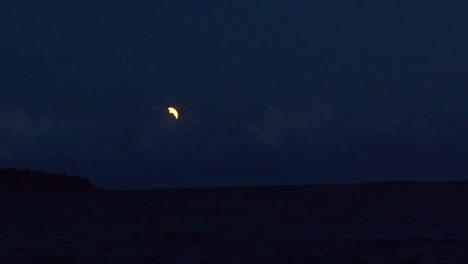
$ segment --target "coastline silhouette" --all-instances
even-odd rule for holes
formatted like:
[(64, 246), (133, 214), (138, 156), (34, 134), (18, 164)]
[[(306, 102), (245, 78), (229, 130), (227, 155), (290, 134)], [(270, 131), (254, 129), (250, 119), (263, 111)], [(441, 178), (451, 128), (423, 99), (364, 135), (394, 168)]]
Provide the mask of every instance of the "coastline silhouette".
[(71, 176), (64, 173), (58, 174), (36, 170), (12, 168), (0, 168), (0, 191), (93, 191), (102, 190), (102, 188), (97, 187), (90, 182), (92, 181), (80, 176)]

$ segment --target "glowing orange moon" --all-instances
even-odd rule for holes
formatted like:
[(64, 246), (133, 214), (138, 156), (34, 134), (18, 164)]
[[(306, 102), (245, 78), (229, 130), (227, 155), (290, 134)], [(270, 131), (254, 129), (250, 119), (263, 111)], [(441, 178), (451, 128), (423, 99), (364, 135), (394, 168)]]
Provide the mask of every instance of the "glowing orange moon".
[(177, 110), (176, 109), (172, 107), (168, 107), (168, 110), (170, 114), (171, 114), (176, 118), (174, 119), (178, 119), (179, 115)]

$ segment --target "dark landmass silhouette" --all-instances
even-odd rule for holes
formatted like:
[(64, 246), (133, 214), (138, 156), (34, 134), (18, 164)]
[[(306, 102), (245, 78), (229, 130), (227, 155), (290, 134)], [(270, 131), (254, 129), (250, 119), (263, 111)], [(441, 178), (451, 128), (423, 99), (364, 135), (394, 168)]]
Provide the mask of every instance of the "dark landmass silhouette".
[(0, 191), (93, 191), (104, 190), (101, 188), (93, 185), (90, 180), (79, 176), (70, 176), (66, 174), (58, 174), (47, 172), (27, 169), (7, 168), (9, 169), (0, 168)]

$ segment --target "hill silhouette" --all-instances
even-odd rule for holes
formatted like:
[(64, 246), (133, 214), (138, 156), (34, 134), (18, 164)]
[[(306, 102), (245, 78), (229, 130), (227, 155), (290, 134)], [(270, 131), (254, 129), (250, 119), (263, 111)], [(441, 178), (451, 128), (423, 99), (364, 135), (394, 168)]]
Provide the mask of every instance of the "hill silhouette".
[(64, 173), (58, 174), (48, 172), (29, 170), (31, 169), (4, 168), (0, 168), (0, 191), (91, 191), (102, 190), (94, 185), (88, 179), (78, 176), (70, 176)]

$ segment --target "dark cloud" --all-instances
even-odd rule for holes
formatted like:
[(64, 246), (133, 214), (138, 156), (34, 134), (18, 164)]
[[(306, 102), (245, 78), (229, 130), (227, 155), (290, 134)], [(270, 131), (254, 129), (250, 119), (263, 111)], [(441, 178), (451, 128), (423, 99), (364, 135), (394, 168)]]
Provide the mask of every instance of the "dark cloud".
[(319, 139), (316, 138), (321, 131), (326, 127), (333, 117), (331, 106), (317, 99), (314, 99), (309, 102), (299, 104), (295, 104), (291, 106), (276, 106), (272, 105), (267, 107), (263, 116), (257, 123), (251, 123), (246, 126), (246, 133), (250, 135), (263, 144), (274, 147), (286, 144), (290, 144), (296, 140), (300, 140), (302, 144), (307, 144)]
[(279, 159), (286, 160), (290, 157), (304, 162), (315, 163), (349, 164), (353, 163), (357, 166), (366, 166), (371, 163), (394, 162), (396, 167), (401, 161), (417, 163), (421, 166), (425, 163), (451, 159), (456, 163), (467, 156), (468, 142), (464, 134), (468, 133), (468, 124), (462, 116), (458, 118), (423, 116), (413, 113), (388, 112), (358, 113), (348, 114), (316, 98), (309, 103), (295, 104), (287, 106), (270, 106), (265, 109), (263, 117), (255, 123), (248, 124), (245, 129), (246, 138), (250, 139), (242, 152), (253, 152), (252, 159), (262, 155), (272, 160)]
[(92, 144), (101, 132), (99, 127), (95, 124), (82, 121), (78, 121), (55, 115), (31, 115), (18, 108), (10, 107), (3, 107), (0, 110), (0, 133), (2, 141), (0, 156), (2, 160), (18, 163), (19, 161), (35, 159), (52, 161), (55, 159), (59, 159), (75, 157), (81, 157), (91, 153)]

